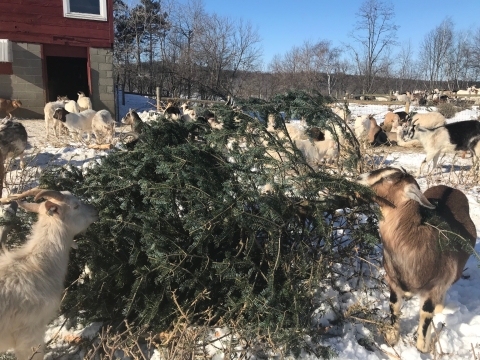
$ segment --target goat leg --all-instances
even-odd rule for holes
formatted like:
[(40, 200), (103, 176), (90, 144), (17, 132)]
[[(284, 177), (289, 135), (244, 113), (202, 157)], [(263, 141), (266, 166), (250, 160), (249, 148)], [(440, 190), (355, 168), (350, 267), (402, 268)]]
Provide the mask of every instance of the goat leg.
[(385, 337), (388, 344), (392, 346), (398, 342), (400, 335), (400, 325), (399, 320), (400, 314), (400, 310), (402, 303), (402, 298), (403, 294), (397, 292), (390, 286), (390, 303), (389, 301), (390, 308), (390, 312), (391, 328), (386, 331)]
[(423, 305), (420, 311), (420, 319), (417, 334), (417, 342), (416, 346), (418, 350), (424, 353), (428, 353), (430, 350), (431, 336), (432, 332), (432, 328), (433, 314), (435, 309), (435, 305), (432, 299), (429, 296), (423, 303)]

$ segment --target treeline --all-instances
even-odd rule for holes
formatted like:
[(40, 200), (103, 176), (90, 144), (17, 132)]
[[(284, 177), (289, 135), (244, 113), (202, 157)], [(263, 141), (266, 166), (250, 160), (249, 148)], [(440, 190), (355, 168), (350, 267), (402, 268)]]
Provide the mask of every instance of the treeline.
[[(411, 42), (400, 45), (397, 40), (397, 26), (373, 28), (367, 24), (394, 23), (393, 6), (379, 0), (365, 0), (358, 12), (358, 21), (352, 31), (352, 43), (339, 47), (326, 40), (315, 42), (302, 42), (284, 54), (275, 56), (267, 66), (262, 63), (261, 37), (250, 23), (206, 13), (201, 0), (188, 0), (184, 3), (155, 0), (141, 0), (132, 7), (122, 0), (115, 0), (115, 49), (114, 54), (116, 83), (126, 91), (154, 94), (157, 86), (161, 88), (163, 96), (209, 99), (225, 99), (228, 95), (245, 98), (250, 96), (268, 99), (273, 95), (286, 90), (299, 89), (342, 97), (346, 93), (387, 93), (393, 90), (404, 91), (418, 89), (424, 90), (437, 88), (450, 89), (460, 89), (476, 83), (480, 76), (480, 28), (475, 32), (456, 31), (452, 20), (447, 17), (434, 29), (425, 35), (419, 46), (419, 53), (415, 55)], [(375, 42), (363, 41), (376, 33)]]

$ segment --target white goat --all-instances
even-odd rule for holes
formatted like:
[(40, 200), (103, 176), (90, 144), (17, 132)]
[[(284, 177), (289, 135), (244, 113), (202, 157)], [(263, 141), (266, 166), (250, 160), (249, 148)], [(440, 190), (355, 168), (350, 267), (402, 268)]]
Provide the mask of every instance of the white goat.
[(441, 113), (437, 112), (430, 112), (426, 113), (418, 113), (412, 116), (412, 122), (415, 122), (416, 124), (426, 128), (432, 128), (444, 125), (446, 124), (446, 120), (445, 118)]
[(64, 289), (64, 282), (67, 271), (70, 249), (73, 243), (74, 236), (84, 231), (94, 222), (98, 219), (98, 212), (93, 206), (85, 204), (77, 199), (68, 192), (60, 192), (48, 190), (33, 189), (14, 198), (35, 195), (35, 200), (42, 198), (48, 199), (42, 203), (29, 203), (19, 202), (19, 206), (28, 211), (38, 213), (38, 219), (32, 228), (32, 232), (23, 246), (14, 250), (8, 251), (0, 255), (0, 353), (12, 348), (18, 360), (26, 360), (30, 359), (39, 360), (43, 359), (44, 349), (44, 337), (47, 324), (56, 316)]
[(410, 99), (409, 95), (405, 94), (399, 94), (399, 92), (397, 91), (392, 95), (398, 100), (396, 101), (405, 102), (410, 101)]
[(334, 140), (328, 139), (317, 141), (308, 140), (300, 139), (295, 139), (294, 142), (297, 147), (304, 155), (306, 159), (308, 164), (313, 167), (317, 167), (323, 163), (321, 162), (329, 163), (333, 163), (337, 164), (339, 155), (338, 144)]
[[(476, 228), (470, 217), (468, 199), (461, 191), (443, 185), (431, 187), (422, 194), (418, 184), (413, 177), (404, 171), (393, 168), (385, 168), (362, 174), (357, 181), (361, 184), (371, 187), (376, 194), (375, 201), (379, 204), (382, 214), (379, 224), (383, 247), (383, 264), (386, 274), (385, 278), (390, 288), (390, 305), (392, 329), (386, 332), (386, 339), (389, 345), (395, 345), (400, 337), (400, 321), (402, 298), (407, 292), (420, 295), (420, 316), (416, 346), (418, 350), (425, 353), (430, 351), (433, 314), (443, 311), (446, 290), (461, 277), (464, 267), (470, 255), (465, 249), (474, 247), (476, 240)], [(446, 231), (451, 231), (466, 240), (465, 243), (454, 242), (441, 249), (442, 244), (448, 243), (446, 232), (442, 232), (435, 226), (428, 224), (430, 217), (424, 215), (425, 211), (420, 208), (437, 209), (431, 213), (451, 227)]]
[[(289, 135), (292, 140), (308, 140), (308, 136), (305, 132), (302, 126), (298, 126), (292, 123), (285, 123), (285, 127)], [(282, 129), (274, 129), (275, 122), (275, 118), (273, 114), (269, 114), (268, 119), (267, 128), (266, 130), (272, 133), (277, 133), (280, 138), (284, 138), (286, 135)]]
[[(58, 100), (60, 101), (51, 102), (47, 103), (44, 108), (45, 124), (46, 130), (46, 134), (47, 138), (49, 135), (49, 131), (51, 126), (53, 126), (54, 131), (54, 135), (57, 137), (60, 132), (61, 126), (62, 126), (60, 122), (53, 117), (55, 110), (59, 108), (64, 108), (65, 106), (65, 101), (63, 100)], [(57, 135), (57, 131), (58, 129), (58, 133)]]
[(346, 111), (347, 110), (342, 107), (339, 107), (337, 106), (332, 108), (333, 113), (334, 113), (346, 122), (350, 122), (351, 120), (351, 113)]
[(91, 101), (89, 97), (86, 97), (84, 93), (80, 91), (80, 92), (76, 93), (78, 94), (78, 98), (77, 102), (79, 107), (80, 112), (88, 109), (92, 109), (92, 105)]
[(100, 144), (103, 139), (104, 139), (106, 143), (110, 143), (113, 139), (115, 135), (115, 122), (112, 117), (110, 112), (107, 110), (100, 110), (93, 116), (92, 121), (92, 130), (95, 136), (97, 144)]
[(90, 140), (92, 129), (92, 120), (96, 112), (93, 110), (85, 110), (79, 113), (70, 113), (63, 108), (59, 108), (55, 110), (53, 117), (61, 122), (68, 128), (73, 139), (80, 142), (82, 139), (84, 131), (87, 133), (87, 141), (91, 141)]
[(70, 112), (71, 113), (78, 113), (80, 112), (80, 108), (78, 104), (75, 100), (69, 100), (67, 101), (66, 101), (64, 106), (66, 110)]
[(367, 142), (368, 142), (367, 138), (370, 128), (370, 123), (369, 115), (360, 115), (362, 116), (357, 116), (354, 127), (355, 136), (356, 136), (360, 144), (362, 144), (365, 149), (367, 146)]

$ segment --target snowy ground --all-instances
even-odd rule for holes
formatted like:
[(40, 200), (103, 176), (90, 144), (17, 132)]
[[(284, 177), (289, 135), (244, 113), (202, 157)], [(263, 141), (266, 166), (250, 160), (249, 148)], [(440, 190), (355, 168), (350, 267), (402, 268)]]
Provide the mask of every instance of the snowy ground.
[[(478, 260), (472, 257), (467, 264), (465, 274), (468, 278), (459, 280), (447, 293), (445, 310), (434, 318), (435, 327), (440, 334), (436, 354), (420, 354), (415, 347), (414, 337), (418, 323), (419, 303), (417, 297), (405, 302), (402, 309), (401, 332), (401, 342), (392, 348), (362, 324), (344, 326), (341, 335), (330, 338), (324, 345), (329, 345), (337, 351), (340, 359), (403, 359), (407, 360), (440, 358), (445, 355), (453, 359), (480, 359), (480, 270)], [(105, 156), (108, 152), (88, 149), (86, 144), (74, 144), (64, 137), (60, 141), (46, 140), (43, 120), (21, 120), (28, 130), (30, 146), (28, 161), (31, 168), (42, 168), (51, 163), (62, 164), (69, 162), (78, 166), (84, 166), (86, 161)], [(418, 182), (423, 190), (435, 182), (457, 187), (466, 193), (469, 200), (471, 216), (480, 232), (480, 186), (464, 182), (462, 165), (470, 165), (470, 159), (455, 159), (456, 167), (451, 167), (452, 154), (443, 159), (443, 173), (439, 178), (425, 177), (418, 178)], [(96, 323), (85, 329), (74, 327), (67, 331), (63, 325), (62, 319), (57, 319), (47, 331), (47, 340), (56, 337), (51, 346), (54, 353), (60, 349), (69, 349), (74, 352), (75, 341), (80, 337), (91, 337), (100, 326)], [(395, 147), (384, 151), (385, 165), (403, 167), (414, 174), (424, 157), (421, 150), (412, 150)], [(388, 312), (388, 298), (381, 291), (373, 291), (368, 294), (357, 292), (350, 292), (341, 296), (332, 291), (332, 298), (338, 303), (344, 303), (346, 307), (358, 301), (369, 301), (386, 313)], [(138, 108), (144, 121), (148, 119), (154, 107), (153, 101), (142, 96), (128, 95), (124, 106), (120, 105), (120, 118), (131, 108)], [(350, 107), (353, 116), (364, 114), (374, 114), (380, 124), (387, 110), (387, 105), (352, 105)], [(459, 113), (447, 122), (474, 119), (479, 119), (480, 111), (478, 107)], [(7, 176), (7, 185), (3, 195), (17, 188), (20, 170), (12, 170)], [(359, 344), (366, 344), (362, 339), (374, 339), (376, 345), (371, 348)], [(476, 252), (480, 253), (480, 242), (477, 238)], [(77, 352), (72, 358), (81, 359), (83, 355)], [(30, 175), (24, 172), (23, 179), (27, 181)], [(315, 359), (304, 354), (300, 359)], [(426, 108), (419, 108), (415, 111), (426, 112)], [(151, 359), (159, 359), (157, 353)], [(400, 106), (394, 110), (404, 110)], [(223, 358), (218, 353), (216, 359)]]

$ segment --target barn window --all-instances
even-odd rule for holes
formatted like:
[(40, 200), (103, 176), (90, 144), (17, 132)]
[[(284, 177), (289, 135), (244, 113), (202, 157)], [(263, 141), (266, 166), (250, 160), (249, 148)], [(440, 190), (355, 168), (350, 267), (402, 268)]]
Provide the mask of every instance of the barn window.
[(64, 16), (67, 17), (85, 19), (103, 21), (107, 21), (107, 11), (106, 0), (63, 0)]

